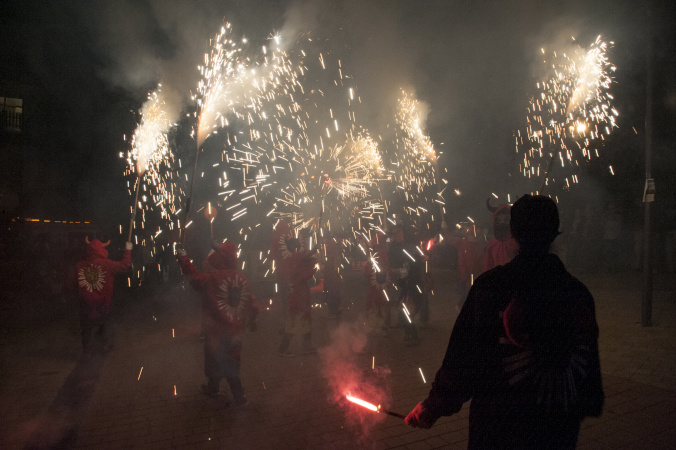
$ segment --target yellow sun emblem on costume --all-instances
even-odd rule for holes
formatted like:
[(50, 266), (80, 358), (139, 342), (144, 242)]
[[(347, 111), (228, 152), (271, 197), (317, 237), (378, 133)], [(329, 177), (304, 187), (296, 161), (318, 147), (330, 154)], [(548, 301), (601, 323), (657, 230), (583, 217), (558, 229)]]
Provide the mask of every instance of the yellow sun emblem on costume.
[(222, 310), (230, 321), (238, 320), (242, 320), (246, 300), (250, 297), (251, 293), (246, 282), (239, 273), (234, 276), (230, 276), (223, 280), (219, 286), (217, 305), (220, 310)]
[(89, 292), (102, 290), (105, 281), (106, 273), (101, 266), (94, 264), (80, 268), (78, 275), (78, 282), (80, 287), (86, 288)]

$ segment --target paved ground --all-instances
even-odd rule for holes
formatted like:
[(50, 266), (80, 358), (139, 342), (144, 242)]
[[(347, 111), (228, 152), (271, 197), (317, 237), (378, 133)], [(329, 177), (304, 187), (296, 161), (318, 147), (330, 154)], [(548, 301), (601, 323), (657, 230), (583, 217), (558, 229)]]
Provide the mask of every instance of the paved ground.
[[(119, 291), (116, 346), (112, 352), (95, 356), (90, 362), (81, 360), (76, 317), (63, 305), (52, 305), (54, 320), (45, 325), (14, 323), (0, 331), (0, 447), (5, 448), (372, 448), (466, 448), (468, 427), (467, 404), (459, 414), (439, 420), (431, 430), (416, 430), (406, 426), (400, 419), (334, 403), (337, 391), (330, 386), (331, 375), (340, 374), (339, 381), (362, 376), (362, 383), (386, 390), (390, 410), (404, 414), (426, 396), (432, 378), (441, 361), (456, 314), (451, 272), (436, 272), (437, 292), (431, 299), (432, 327), (420, 331), (421, 346), (410, 348), (404, 346), (402, 329), (395, 328), (386, 336), (369, 336), (362, 353), (349, 352), (327, 366), (319, 354), (284, 358), (277, 356), (280, 323), (276, 303), (262, 314), (258, 332), (245, 336), (242, 378), (250, 404), (239, 410), (227, 407), (228, 393), (212, 400), (197, 391), (204, 380), (199, 300), (189, 288), (164, 286), (154, 295)], [(656, 275), (653, 328), (640, 327), (641, 274), (629, 274), (580, 276), (596, 297), (606, 404), (602, 417), (584, 421), (578, 448), (601, 449), (676, 449), (676, 299), (676, 276)], [(357, 273), (347, 276), (344, 285), (344, 316), (340, 321), (326, 318), (325, 310), (316, 309), (313, 336), (316, 346), (334, 348), (331, 333), (344, 333), (357, 348), (363, 335), (359, 330), (360, 316), (364, 309), (362, 276)], [(6, 308), (0, 311), (6, 320), (10, 311)]]

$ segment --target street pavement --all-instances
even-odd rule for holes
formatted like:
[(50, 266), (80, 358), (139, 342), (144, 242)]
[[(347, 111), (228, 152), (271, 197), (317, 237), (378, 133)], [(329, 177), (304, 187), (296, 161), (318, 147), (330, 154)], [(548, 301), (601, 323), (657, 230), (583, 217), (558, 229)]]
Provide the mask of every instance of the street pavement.
[[(241, 376), (249, 406), (230, 408), (227, 383), (222, 382), (221, 395), (213, 399), (198, 391), (204, 380), (200, 297), (186, 284), (168, 284), (140, 291), (118, 289), (117, 298), (115, 347), (107, 354), (97, 353), (89, 360), (82, 359), (76, 316), (68, 305), (56, 304), (51, 320), (10, 324), (0, 332), (0, 447), (5, 449), (36, 448), (243, 449), (466, 448), (468, 432), (468, 404), (456, 415), (440, 419), (430, 430), (412, 429), (399, 418), (334, 401), (343, 393), (335, 384), (354, 376), (386, 393), (383, 408), (405, 415), (428, 393), (431, 381), (442, 360), (456, 315), (456, 299), (453, 271), (434, 271), (435, 293), (430, 299), (431, 319), (430, 327), (420, 330), (420, 346), (405, 347), (402, 328), (392, 328), (387, 336), (363, 333), (365, 282), (361, 270), (345, 274), (342, 296), (343, 313), (340, 319), (328, 319), (325, 308), (314, 308), (313, 341), (320, 353), (284, 358), (277, 355), (282, 320), (278, 303), (270, 304), (271, 282), (253, 279), (263, 309), (256, 333), (247, 333), (244, 339)], [(606, 400), (602, 417), (585, 419), (578, 443), (579, 449), (676, 449), (676, 275), (655, 274), (652, 327), (641, 327), (641, 273), (617, 273), (579, 275), (595, 296), (600, 333), (600, 354)], [(337, 361), (329, 357), (348, 337), (352, 344)], [(298, 351), (299, 342), (293, 340), (290, 351)], [(0, 310), (5, 320), (10, 312), (7, 308)]]

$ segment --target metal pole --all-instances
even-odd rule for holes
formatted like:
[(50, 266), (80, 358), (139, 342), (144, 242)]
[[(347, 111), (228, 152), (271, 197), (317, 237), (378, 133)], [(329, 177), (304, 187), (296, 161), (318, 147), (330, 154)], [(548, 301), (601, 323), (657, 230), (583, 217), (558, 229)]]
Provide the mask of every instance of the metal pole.
[(136, 214), (137, 210), (138, 198), (139, 190), (141, 181), (141, 177), (140, 173), (137, 177), (134, 202), (133, 211), (130, 220), (127, 242), (131, 242), (132, 235)]
[(180, 240), (181, 244), (184, 244), (186, 235), (186, 230), (187, 222), (192, 203), (192, 198), (194, 190), (197, 168), (199, 153), (200, 146), (196, 144), (196, 149), (195, 160), (193, 169), (193, 173), (188, 197), (187, 197), (182, 226), (180, 232)]
[[(645, 196), (649, 198), (644, 198), (644, 229), (643, 250), (643, 290), (641, 324), (644, 327), (652, 326), (653, 270), (652, 264), (651, 227), (651, 204), (652, 198)], [(648, 40), (646, 52), (646, 102), (645, 125), (645, 167), (646, 187), (648, 184), (648, 180), (652, 180), (652, 97), (653, 93), (652, 54), (652, 33), (648, 30)], [(650, 11), (647, 11), (648, 15), (648, 20), (650, 23)], [(651, 26), (648, 22), (648, 28), (650, 31)]]

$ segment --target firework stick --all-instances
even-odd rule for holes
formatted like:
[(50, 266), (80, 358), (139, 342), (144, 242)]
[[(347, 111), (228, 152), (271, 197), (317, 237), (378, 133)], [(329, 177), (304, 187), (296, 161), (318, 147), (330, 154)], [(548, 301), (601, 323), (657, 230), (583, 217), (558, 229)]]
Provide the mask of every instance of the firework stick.
[(133, 211), (130, 220), (129, 230), (127, 242), (131, 242), (132, 235), (135, 218), (137, 210), (139, 190), (140, 190), (141, 174), (138, 174), (137, 179), (135, 193), (135, 198), (134, 202)]
[(186, 201), (186, 205), (183, 217), (183, 223), (181, 228), (180, 237), (180, 242), (182, 245), (185, 241), (186, 227), (192, 202), (192, 197), (194, 189), (195, 181), (197, 170), (198, 159), (200, 146), (196, 144), (196, 150), (194, 166), (193, 171), (193, 177), (192, 175), (190, 190)]
[[(440, 194), (441, 190), (441, 178), (438, 165), (438, 155), (435, 160), (433, 166), (435, 171), (435, 175), (437, 188)], [(441, 216), (442, 228), (445, 228), (444, 208), (442, 204), (437, 202), (439, 206), (440, 214)]]
[(556, 155), (558, 155), (558, 151), (552, 153), (545, 173), (539, 193), (540, 195), (544, 195), (544, 191), (547, 184), (547, 181), (551, 172)]
[(378, 412), (386, 414), (397, 418), (404, 419), (406, 418), (406, 416), (395, 412), (380, 408)]

